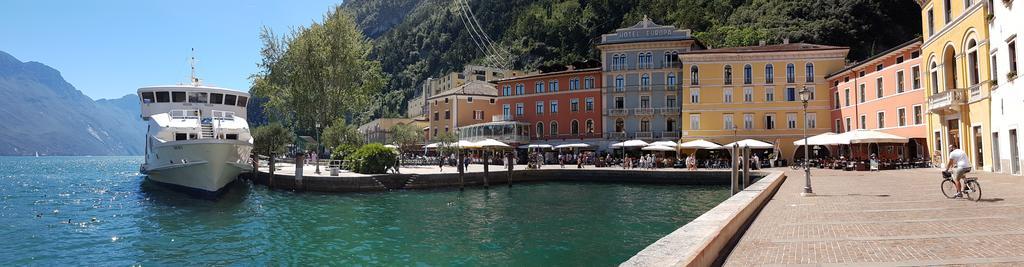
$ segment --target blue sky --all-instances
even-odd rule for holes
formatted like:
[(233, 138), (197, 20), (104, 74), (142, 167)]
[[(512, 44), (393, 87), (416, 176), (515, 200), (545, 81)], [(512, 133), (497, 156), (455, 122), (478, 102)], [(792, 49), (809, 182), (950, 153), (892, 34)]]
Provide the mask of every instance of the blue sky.
[(59, 70), (67, 81), (93, 99), (116, 98), (135, 92), (138, 87), (188, 82), (190, 49), (195, 47), (198, 60), (197, 71), (204, 84), (231, 88), (244, 91), (249, 89), (249, 75), (257, 71), (261, 44), (258, 38), (260, 28), (265, 25), (279, 33), (286, 33), (290, 28), (322, 20), (322, 16), (341, 0), (270, 1), (264, 0), (209, 0), (205, 1), (185, 0), (163, 1), (137, 0), (81, 1), (25, 0), (3, 0), (0, 4), (0, 49), (23, 61), (38, 61)]

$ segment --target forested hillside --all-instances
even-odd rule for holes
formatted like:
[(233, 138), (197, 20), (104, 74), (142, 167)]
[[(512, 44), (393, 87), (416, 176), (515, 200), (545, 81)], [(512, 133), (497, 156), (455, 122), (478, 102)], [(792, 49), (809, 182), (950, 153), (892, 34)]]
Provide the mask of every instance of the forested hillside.
[[(486, 54), (499, 54), (507, 58), (511, 67), (525, 69), (552, 64), (565, 64), (581, 60), (598, 58), (595, 46), (601, 34), (634, 24), (646, 14), (657, 23), (691, 29), (702, 42), (713, 47), (719, 47), (757, 44), (761, 39), (775, 44), (788, 37), (791, 41), (847, 46), (851, 47), (851, 60), (862, 59), (920, 35), (920, 12), (915, 2), (907, 0), (638, 0), (504, 0), (500, 1), (466, 0), (353, 0), (344, 2), (343, 7), (353, 13), (360, 28), (373, 42), (372, 58), (380, 61), (384, 72), (391, 76), (380, 98), (382, 110), (375, 112), (377, 116), (394, 116), (404, 110), (405, 102), (416, 95), (422, 81), (429, 77), (459, 69), (467, 63), (496, 65)], [(483, 32), (504, 52), (482, 49), (476, 44), (485, 41), (471, 38), (469, 27), (474, 17)], [(461, 7), (467, 3), (473, 13), (464, 13)]]

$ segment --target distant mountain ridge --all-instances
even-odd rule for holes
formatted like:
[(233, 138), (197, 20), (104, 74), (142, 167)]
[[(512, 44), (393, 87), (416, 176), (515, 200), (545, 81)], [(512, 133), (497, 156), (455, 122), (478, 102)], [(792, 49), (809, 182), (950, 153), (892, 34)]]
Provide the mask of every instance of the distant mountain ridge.
[(59, 71), (39, 62), (24, 62), (0, 50), (0, 123), (0, 155), (106, 155), (142, 155), (144, 146), (145, 125), (139, 117), (138, 98), (133, 93), (117, 99), (93, 101), (63, 79)]

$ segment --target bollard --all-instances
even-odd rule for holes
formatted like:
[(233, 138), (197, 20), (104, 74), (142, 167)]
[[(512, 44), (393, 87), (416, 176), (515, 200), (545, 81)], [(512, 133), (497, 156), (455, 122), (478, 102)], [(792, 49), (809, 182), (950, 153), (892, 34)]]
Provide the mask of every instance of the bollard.
[[(743, 147), (743, 159), (745, 164), (743, 166), (742, 181), (741, 190), (745, 188), (750, 186), (750, 172), (751, 150), (749, 146)], [(756, 164), (758, 163), (753, 163)]]
[(507, 166), (507, 177), (508, 187), (511, 188), (512, 184), (512, 174), (514, 166), (512, 153), (508, 153), (506, 156), (507, 162), (505, 163), (509, 166)]
[(464, 154), (460, 153), (462, 152), (460, 151), (458, 156), (457, 169), (459, 173), (458, 178), (459, 176), (460, 187), (460, 191), (464, 191), (464, 169), (465, 165), (463, 164), (464, 160)]
[(739, 180), (738, 165), (739, 161), (738, 156), (739, 158), (738, 152), (739, 154), (738, 145), (733, 144), (735, 145), (729, 149), (731, 149), (731, 174), (730, 178), (731, 184), (731, 193), (734, 195), (739, 192)]
[(303, 171), (305, 156), (303, 155), (299, 155), (295, 160), (295, 181), (294, 185), (296, 190), (302, 189)]
[(484, 167), (484, 185), (485, 189), (489, 188), (489, 184), (488, 180), (489, 176), (489, 154), (486, 152), (483, 153)]

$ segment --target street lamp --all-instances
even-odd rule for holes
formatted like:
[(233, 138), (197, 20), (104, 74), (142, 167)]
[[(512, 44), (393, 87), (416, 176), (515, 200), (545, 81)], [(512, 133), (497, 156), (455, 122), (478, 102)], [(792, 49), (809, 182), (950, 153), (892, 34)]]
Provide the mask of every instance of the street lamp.
[(317, 136), (317, 142), (316, 151), (314, 152), (316, 157), (316, 160), (315, 167), (316, 165), (315, 174), (320, 174), (320, 170), (319, 157), (321, 138), (320, 134), (320, 130), (321, 124), (317, 121), (315, 125)]
[(813, 196), (814, 194), (812, 189), (810, 175), (809, 152), (807, 129), (808, 126), (807, 113), (808, 102), (812, 96), (813, 92), (810, 88), (804, 87), (799, 93), (800, 98), (802, 102), (804, 118), (805, 121), (803, 129), (804, 146), (805, 158), (804, 164), (805, 178), (805, 183), (804, 191), (800, 194), (803, 196)]

